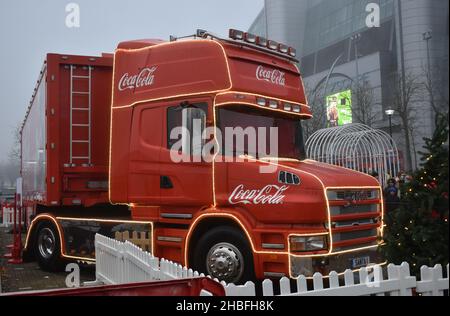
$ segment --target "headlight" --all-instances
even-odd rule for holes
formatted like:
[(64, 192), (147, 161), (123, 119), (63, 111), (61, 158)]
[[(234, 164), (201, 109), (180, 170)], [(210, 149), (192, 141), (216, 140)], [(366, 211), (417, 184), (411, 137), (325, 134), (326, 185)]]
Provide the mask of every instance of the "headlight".
[(290, 250), (293, 252), (307, 252), (325, 250), (327, 249), (327, 235), (323, 235), (319, 236), (290, 236)]

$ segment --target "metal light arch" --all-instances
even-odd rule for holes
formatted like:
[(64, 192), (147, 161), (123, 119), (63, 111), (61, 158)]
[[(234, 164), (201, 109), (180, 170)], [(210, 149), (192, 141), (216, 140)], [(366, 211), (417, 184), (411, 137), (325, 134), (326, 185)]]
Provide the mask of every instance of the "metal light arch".
[(307, 157), (310, 159), (363, 172), (376, 171), (379, 175), (380, 184), (384, 186), (391, 177), (395, 177), (400, 170), (400, 161), (398, 148), (395, 142), (386, 132), (372, 128), (362, 124), (348, 124), (348, 125), (324, 129), (315, 132), (306, 142)]

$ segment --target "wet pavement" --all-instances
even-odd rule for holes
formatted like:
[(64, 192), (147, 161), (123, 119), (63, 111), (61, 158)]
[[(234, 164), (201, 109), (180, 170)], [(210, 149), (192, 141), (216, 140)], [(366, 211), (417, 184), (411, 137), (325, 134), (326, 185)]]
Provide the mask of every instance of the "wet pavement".
[[(52, 273), (41, 270), (36, 262), (32, 262), (14, 265), (8, 263), (8, 259), (3, 258), (3, 255), (10, 251), (5, 247), (13, 242), (13, 235), (9, 233), (9, 229), (4, 228), (0, 228), (0, 292), (4, 293), (13, 292), (44, 290), (66, 288), (66, 279), (69, 273), (70, 272), (62, 272)], [(95, 280), (95, 265), (86, 266), (80, 265), (80, 281), (82, 282)]]

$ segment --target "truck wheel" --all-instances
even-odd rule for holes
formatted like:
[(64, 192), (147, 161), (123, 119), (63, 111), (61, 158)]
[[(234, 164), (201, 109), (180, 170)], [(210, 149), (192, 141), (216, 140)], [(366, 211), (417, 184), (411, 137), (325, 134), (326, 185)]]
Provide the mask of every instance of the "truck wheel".
[(198, 272), (202, 272), (212, 277), (228, 283), (241, 284), (255, 279), (254, 270), (253, 255), (245, 235), (235, 228), (226, 226), (222, 226), (211, 230), (202, 236), (192, 248), (194, 248), (192, 260), (192, 268)]
[(61, 247), (60, 243), (59, 236), (53, 224), (45, 222), (38, 226), (38, 229), (36, 233), (35, 250), (35, 255), (41, 269), (52, 272), (61, 270), (63, 265), (60, 255), (61, 251), (60, 252)]

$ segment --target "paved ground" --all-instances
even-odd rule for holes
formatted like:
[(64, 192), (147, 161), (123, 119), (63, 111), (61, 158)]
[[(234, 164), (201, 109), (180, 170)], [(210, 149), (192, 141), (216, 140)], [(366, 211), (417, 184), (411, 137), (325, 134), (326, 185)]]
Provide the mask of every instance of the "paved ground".
[[(7, 229), (3, 228), (0, 228), (0, 291), (4, 293), (8, 292), (12, 292), (36, 290), (41, 290), (65, 288), (65, 281), (67, 273), (63, 272), (57, 273), (50, 273), (41, 270), (36, 262), (26, 263), (18, 265), (12, 265), (7, 263), (7, 259), (3, 259), (3, 255), (8, 252), (5, 246), (12, 243), (12, 234), (9, 234)], [(93, 266), (85, 267), (81, 267), (81, 282), (88, 281), (93, 281), (95, 278), (95, 267)]]

